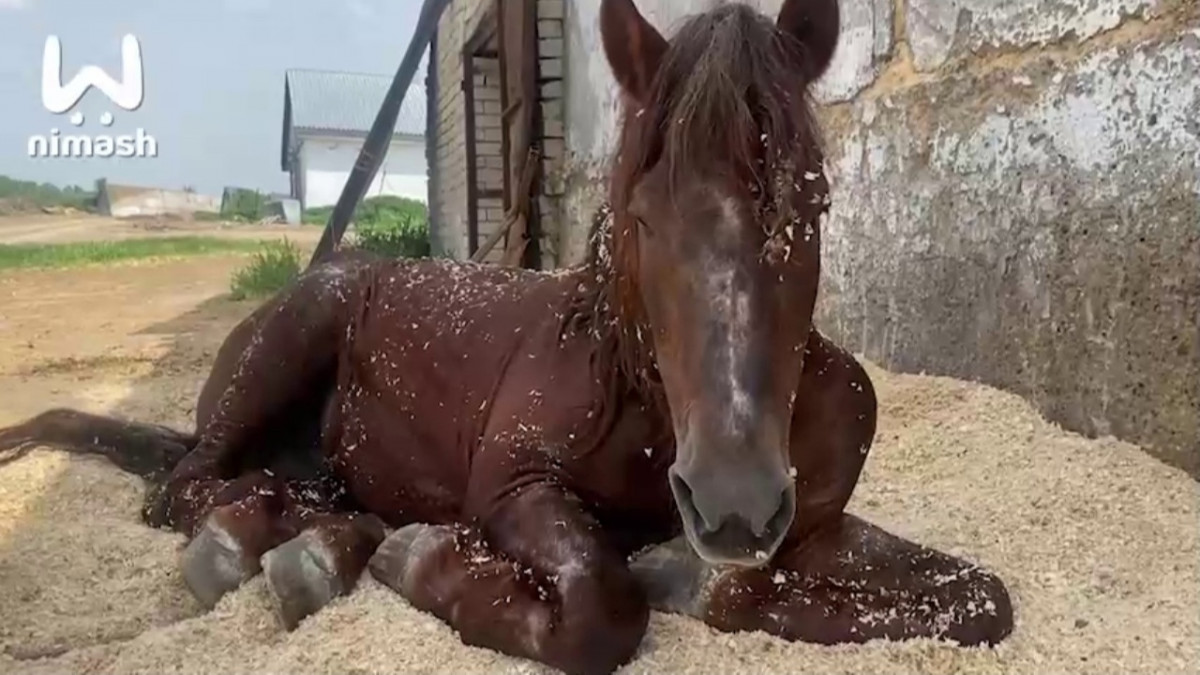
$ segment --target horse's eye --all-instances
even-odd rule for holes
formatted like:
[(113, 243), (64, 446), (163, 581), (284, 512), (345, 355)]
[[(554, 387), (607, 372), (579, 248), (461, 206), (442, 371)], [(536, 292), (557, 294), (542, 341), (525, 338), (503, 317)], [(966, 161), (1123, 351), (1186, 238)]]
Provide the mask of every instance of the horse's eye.
[(651, 236), (653, 235), (653, 230), (643, 219), (639, 217), (635, 217), (635, 220), (638, 226), (646, 235)]

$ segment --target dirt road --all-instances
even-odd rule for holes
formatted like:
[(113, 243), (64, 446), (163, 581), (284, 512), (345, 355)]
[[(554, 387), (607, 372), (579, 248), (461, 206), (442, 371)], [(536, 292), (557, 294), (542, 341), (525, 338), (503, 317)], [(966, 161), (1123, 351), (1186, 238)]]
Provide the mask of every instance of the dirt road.
[(209, 356), (232, 323), (251, 309), (252, 303), (237, 303), (225, 298), (232, 273), (247, 262), (245, 256), (207, 256), (171, 261), (135, 261), (112, 266), (92, 266), (68, 270), (32, 270), (0, 274), (0, 399), (0, 426), (50, 406), (117, 407), (121, 413), (166, 417), (182, 424)]
[(280, 238), (285, 236), (300, 245), (315, 244), (321, 234), (321, 227), (301, 226), (229, 224), (163, 219), (122, 220), (80, 213), (73, 215), (53, 215), (45, 214), (0, 216), (0, 244), (39, 243), (60, 243), (96, 240), (114, 240), (134, 238), (182, 236), (196, 235), (243, 239)]

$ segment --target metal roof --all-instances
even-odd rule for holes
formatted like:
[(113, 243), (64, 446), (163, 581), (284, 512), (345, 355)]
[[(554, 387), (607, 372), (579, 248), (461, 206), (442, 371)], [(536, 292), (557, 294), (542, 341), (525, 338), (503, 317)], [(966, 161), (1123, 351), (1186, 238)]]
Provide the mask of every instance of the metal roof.
[[(367, 136), (392, 82), (392, 77), (385, 75), (294, 69), (285, 72), (285, 94), (282, 157), (283, 169), (287, 170), (293, 131), (337, 135)], [(423, 137), (426, 132), (426, 93), (421, 83), (414, 81), (405, 95), (394, 133), (402, 136)]]

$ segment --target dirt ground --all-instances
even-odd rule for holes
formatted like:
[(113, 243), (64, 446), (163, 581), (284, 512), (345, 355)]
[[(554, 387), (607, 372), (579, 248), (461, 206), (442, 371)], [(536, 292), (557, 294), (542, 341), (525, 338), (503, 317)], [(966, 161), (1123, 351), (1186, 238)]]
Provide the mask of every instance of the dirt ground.
[[(877, 441), (851, 509), (886, 528), (993, 568), (1008, 582), (1016, 604), (1017, 627), (1011, 639), (994, 650), (966, 649), (926, 641), (831, 648), (788, 643), (760, 634), (722, 635), (691, 619), (656, 614), (631, 673), (748, 673), (808, 671), (826, 673), (1194, 673), (1200, 654), (1200, 490), (1197, 483), (1121, 441), (1084, 439), (1043, 421), (1024, 400), (986, 387), (942, 378), (897, 375), (871, 368), (883, 409)], [(425, 673), (544, 672), (530, 663), (462, 645), (452, 631), (366, 576), (354, 592), (286, 634), (274, 622), (260, 577), (204, 614), (188, 595), (175, 568), (181, 538), (148, 529), (136, 520), (142, 485), (99, 460), (40, 450), (0, 468), (0, 673), (316, 672), (420, 672)], [(71, 270), (0, 273), (0, 427), (53, 406), (71, 406), (186, 427), (207, 365), (226, 330), (252, 307), (224, 299), (230, 274), (244, 258), (207, 257)]]
[(310, 243), (314, 245), (321, 235), (321, 228), (312, 226), (256, 225), (203, 222), (161, 218), (117, 219), (83, 213), (65, 215), (39, 214), (0, 216), (0, 244), (41, 243), (61, 243), (90, 240), (115, 240), (133, 238), (186, 236), (200, 235), (240, 239), (279, 238), (285, 236), (298, 243)]

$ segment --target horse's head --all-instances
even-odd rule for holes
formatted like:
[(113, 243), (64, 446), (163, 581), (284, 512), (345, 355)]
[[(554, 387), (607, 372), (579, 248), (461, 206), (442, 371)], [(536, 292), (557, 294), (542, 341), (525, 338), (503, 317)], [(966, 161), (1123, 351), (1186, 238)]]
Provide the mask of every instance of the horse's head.
[(613, 209), (612, 248), (620, 299), (651, 334), (651, 347), (674, 429), (677, 457), (668, 474), (686, 534), (697, 554), (710, 561), (752, 566), (764, 563), (780, 545), (796, 514), (795, 482), (788, 457), (790, 422), (816, 295), (819, 272), (818, 220), (829, 203), (807, 87), (827, 68), (836, 44), (839, 24), (837, 0), (786, 0), (774, 21), (740, 4), (723, 5), (688, 20), (668, 41), (640, 15), (632, 0), (603, 0), (600, 22), (605, 52), (626, 103), (610, 197)]

